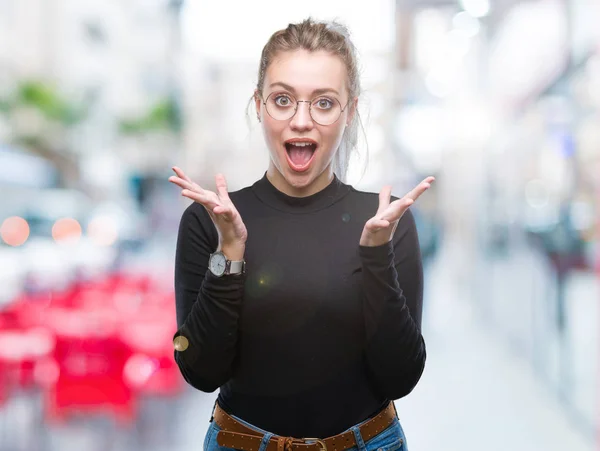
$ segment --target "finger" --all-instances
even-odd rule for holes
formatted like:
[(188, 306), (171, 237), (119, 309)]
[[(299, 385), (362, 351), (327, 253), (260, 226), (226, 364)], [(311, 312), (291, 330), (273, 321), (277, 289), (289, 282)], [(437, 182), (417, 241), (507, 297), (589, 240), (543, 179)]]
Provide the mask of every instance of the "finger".
[(392, 189), (392, 185), (387, 185), (382, 188), (382, 189), (379, 194), (379, 206), (377, 212), (377, 216), (387, 209), (390, 203), (390, 198)]
[(429, 177), (425, 179), (420, 183), (412, 190), (408, 193), (407, 193), (405, 197), (411, 198), (413, 201), (418, 199), (418, 197), (422, 194), (431, 186), (431, 182), (433, 181), (433, 177)]
[(217, 196), (210, 191), (202, 189), (200, 186), (193, 182), (185, 180), (174, 176), (169, 177), (169, 181), (175, 184), (183, 189), (187, 189), (191, 191), (194, 191), (202, 195), (213, 196)]
[(229, 198), (226, 179), (225, 178), (223, 174), (217, 174), (215, 177), (218, 197), (222, 199), (223, 200), (227, 201), (231, 200)]
[(366, 226), (367, 230), (373, 233), (385, 228), (389, 227), (390, 223), (388, 220), (374, 217), (367, 221)]
[(194, 190), (193, 184), (179, 177), (171, 176), (168, 180), (178, 186), (184, 189)]
[(214, 197), (203, 193), (199, 193), (196, 191), (185, 189), (181, 193), (182, 195), (191, 199), (203, 205), (212, 211), (215, 207), (221, 205)]
[(171, 168), (177, 175), (177, 176), (186, 181), (190, 183), (193, 183), (191, 179), (186, 175), (185, 174), (179, 167), (175, 166)]
[(380, 219), (383, 219), (392, 222), (397, 221), (406, 211), (414, 202), (414, 200), (408, 197), (404, 197), (391, 203), (387, 210), (380, 215)]

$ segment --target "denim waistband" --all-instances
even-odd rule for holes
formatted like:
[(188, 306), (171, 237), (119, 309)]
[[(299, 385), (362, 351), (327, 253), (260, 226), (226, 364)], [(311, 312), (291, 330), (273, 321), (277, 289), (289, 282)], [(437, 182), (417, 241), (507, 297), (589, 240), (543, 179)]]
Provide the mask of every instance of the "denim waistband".
[[(347, 451), (406, 451), (406, 439), (398, 417), (385, 429), (376, 436), (371, 438), (366, 442), (364, 441), (360, 431), (360, 426), (372, 419), (368, 418), (338, 434), (350, 431), (353, 433), (357, 445)], [(228, 413), (232, 418), (263, 436), (261, 442), (260, 451), (265, 451), (270, 440), (275, 434), (252, 424), (235, 415)], [(213, 446), (205, 446), (205, 451), (222, 451), (225, 449), (216, 445), (216, 437), (210, 438), (213, 434), (211, 431), (221, 430), (213, 420), (206, 439)], [(329, 437), (321, 437), (321, 439), (325, 439)], [(216, 408), (217, 402), (214, 403)]]

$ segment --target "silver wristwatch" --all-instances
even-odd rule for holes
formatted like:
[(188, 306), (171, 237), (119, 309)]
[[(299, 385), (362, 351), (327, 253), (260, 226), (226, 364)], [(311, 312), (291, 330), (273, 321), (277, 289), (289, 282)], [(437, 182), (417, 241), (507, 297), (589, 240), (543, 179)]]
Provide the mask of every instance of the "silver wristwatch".
[(245, 273), (245, 260), (234, 261), (227, 259), (227, 258), (222, 251), (217, 251), (214, 253), (210, 254), (208, 267), (211, 272), (217, 277), (221, 277), (225, 275), (237, 275)]

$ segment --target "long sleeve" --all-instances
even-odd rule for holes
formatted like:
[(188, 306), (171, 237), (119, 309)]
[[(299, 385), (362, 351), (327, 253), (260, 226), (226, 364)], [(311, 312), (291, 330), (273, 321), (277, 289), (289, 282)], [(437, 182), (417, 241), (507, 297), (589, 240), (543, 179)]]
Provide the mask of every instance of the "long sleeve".
[(194, 387), (205, 392), (213, 392), (230, 378), (237, 351), (238, 324), (244, 288), (245, 275), (230, 275), (219, 278), (213, 275), (208, 269), (209, 255), (218, 247), (218, 234), (211, 220), (203, 206), (193, 203), (185, 210), (180, 221), (176, 250), (175, 265), (175, 289), (177, 322), (178, 330), (174, 337), (182, 336), (188, 339), (187, 349), (180, 351), (174, 351), (174, 357), (185, 380)]
[(392, 241), (380, 246), (371, 247), (359, 246), (363, 276), (363, 308), (365, 319), (366, 340), (365, 357), (368, 373), (376, 390), (389, 399), (399, 399), (412, 391), (423, 373), (426, 357), (425, 343), (421, 333), (421, 326), (423, 283), (422, 265), (418, 237), (414, 217), (409, 209), (400, 220)]

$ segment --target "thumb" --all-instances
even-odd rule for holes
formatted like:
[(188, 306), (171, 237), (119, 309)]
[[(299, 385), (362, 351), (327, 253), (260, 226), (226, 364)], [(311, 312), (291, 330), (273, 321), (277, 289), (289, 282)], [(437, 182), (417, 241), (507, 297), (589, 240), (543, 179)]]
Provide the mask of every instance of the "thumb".
[(224, 175), (220, 173), (215, 175), (215, 179), (216, 181), (217, 193), (219, 197), (222, 201), (228, 201), (229, 199), (227, 183)]
[(376, 216), (378, 216), (384, 212), (388, 207), (390, 203), (390, 202), (392, 187), (391, 185), (387, 185), (382, 188), (382, 189), (379, 194), (379, 206), (377, 211)]

